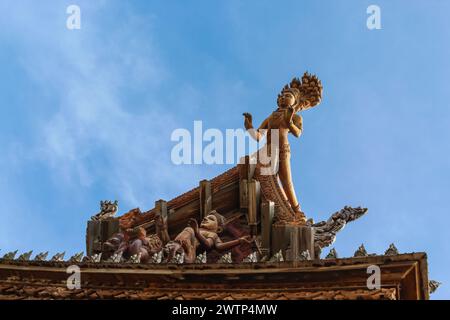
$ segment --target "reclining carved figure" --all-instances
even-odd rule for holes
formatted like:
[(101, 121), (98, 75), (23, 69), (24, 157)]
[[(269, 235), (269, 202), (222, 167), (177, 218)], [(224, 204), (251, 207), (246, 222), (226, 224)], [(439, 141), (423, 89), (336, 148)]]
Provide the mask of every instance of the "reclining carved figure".
[(166, 262), (171, 262), (175, 255), (178, 254), (184, 253), (184, 263), (194, 263), (198, 252), (208, 252), (214, 249), (220, 252), (226, 251), (244, 243), (251, 243), (252, 241), (249, 236), (241, 237), (237, 239), (226, 242), (223, 242), (218, 235), (223, 229), (226, 219), (214, 210), (213, 210), (203, 219), (199, 226), (195, 219), (190, 219), (188, 225), (183, 231), (179, 233), (173, 241), (169, 241), (165, 246), (163, 252)]
[(123, 256), (126, 260), (135, 255), (140, 256), (140, 261), (143, 263), (147, 263), (154, 254), (160, 252), (163, 248), (164, 244), (170, 240), (167, 231), (167, 225), (165, 220), (159, 215), (155, 217), (156, 234), (147, 235), (146, 230), (142, 227), (135, 229), (123, 226), (123, 231), (114, 235), (107, 241), (103, 244), (103, 251)]

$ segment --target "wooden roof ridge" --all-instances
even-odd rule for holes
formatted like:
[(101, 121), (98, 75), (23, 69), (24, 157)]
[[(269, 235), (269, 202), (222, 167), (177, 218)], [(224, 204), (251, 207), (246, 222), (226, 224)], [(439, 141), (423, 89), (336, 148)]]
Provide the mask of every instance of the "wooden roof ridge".
[[(223, 299), (225, 294), (234, 295), (234, 298), (254, 298), (265, 293), (280, 297), (296, 299), (304, 298), (349, 299), (373, 298), (408, 299), (429, 299), (427, 264), (426, 253), (415, 253), (333, 259), (319, 259), (308, 261), (262, 262), (252, 263), (230, 264), (147, 264), (92, 262), (82, 262), (76, 264), (83, 270), (82, 287), (92, 293), (96, 292), (102, 295), (104, 290), (116, 290), (136, 294), (155, 292), (162, 296), (182, 295), (189, 299), (215, 292)], [(74, 262), (66, 261), (29, 261), (0, 259), (0, 298), (19, 295), (26, 297), (33, 296), (33, 288), (61, 287), (66, 285), (67, 269)], [(381, 291), (367, 291), (367, 268), (377, 264), (381, 270)]]
[[(249, 273), (259, 272), (270, 269), (279, 270), (278, 272), (287, 272), (296, 271), (305, 272), (331, 269), (336, 270), (340, 268), (347, 270), (352, 266), (384, 265), (392, 263), (413, 262), (419, 263), (424, 275), (428, 273), (427, 262), (427, 254), (424, 252), (412, 252), (393, 255), (375, 255), (360, 257), (354, 257), (330, 258), (299, 261), (265, 261), (250, 263), (231, 264), (225, 263), (207, 263), (205, 264), (193, 263), (188, 264), (160, 263), (135, 264), (126, 262), (120, 263), (108, 262), (104, 261), (100, 262), (80, 262), (76, 264), (89, 269), (97, 269), (105, 273), (106, 269), (115, 270), (141, 270), (144, 274), (146, 270), (171, 270), (170, 272), (182, 271), (186, 274), (190, 272), (203, 274), (210, 273), (227, 273), (229, 269), (231, 273), (235, 273), (240, 270), (245, 273)], [(13, 260), (0, 258), (0, 269), (4, 269), (8, 266), (26, 267), (60, 268), (64, 269), (74, 263), (70, 261), (30, 260)]]
[[(235, 181), (239, 180), (239, 174), (237, 166), (235, 166), (218, 175), (210, 180), (213, 191), (217, 191), (220, 187), (226, 185)], [(140, 208), (134, 208), (120, 216), (119, 215), (119, 219), (124, 223), (130, 219), (134, 219), (137, 223), (141, 224), (149, 221), (153, 219), (155, 214), (155, 207), (145, 212), (141, 212)], [(167, 202), (167, 207), (170, 211), (170, 209), (176, 209), (192, 201), (193, 201), (199, 197), (199, 188), (198, 186), (173, 198)]]

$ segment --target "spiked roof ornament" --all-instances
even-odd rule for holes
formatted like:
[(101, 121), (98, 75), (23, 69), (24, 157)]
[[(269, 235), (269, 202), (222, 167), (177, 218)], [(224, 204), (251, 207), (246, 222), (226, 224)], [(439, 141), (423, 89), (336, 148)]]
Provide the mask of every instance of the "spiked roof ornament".
[(336, 252), (335, 248), (332, 248), (329, 252), (327, 256), (326, 255), (326, 259), (337, 259), (338, 257), (337, 250)]
[(219, 258), (218, 263), (224, 264), (233, 263), (232, 259), (231, 252), (229, 252), (223, 255)]
[(310, 254), (309, 250), (306, 250), (304, 251), (300, 254), (299, 259), (301, 261), (307, 261), (312, 260)]
[(357, 250), (355, 251), (354, 256), (355, 257), (364, 257), (368, 256), (368, 254), (364, 246), (364, 244), (361, 244)]
[(386, 250), (384, 254), (387, 255), (398, 255), (399, 253), (398, 249), (396, 247), (392, 242), (387, 250)]
[(62, 262), (64, 261), (65, 251), (61, 253), (57, 253), (49, 260), (51, 261), (58, 262)]
[(101, 261), (102, 253), (99, 253), (95, 254), (89, 257), (89, 261), (91, 262), (98, 263)]
[(84, 256), (84, 252), (83, 251), (81, 252), (76, 254), (72, 256), (69, 260), (70, 262), (74, 263), (78, 263), (82, 262), (83, 256)]
[(254, 263), (258, 262), (257, 255), (257, 253), (255, 252), (253, 252), (250, 254), (245, 258), (243, 260), (244, 263)]
[(7, 253), (3, 256), (3, 259), (8, 260), (14, 260), (15, 257), (18, 251), (19, 250), (14, 250), (16, 251), (12, 251)]
[(34, 259), (34, 261), (45, 261), (47, 258), (49, 252), (47, 250), (46, 252), (42, 252), (36, 255)]
[(135, 254), (131, 256), (129, 262), (135, 264), (139, 264), (141, 261), (141, 253), (137, 254)]
[(151, 262), (157, 264), (161, 263), (163, 257), (163, 253), (164, 252), (160, 251), (159, 252), (154, 254), (152, 257), (152, 258)]
[(173, 263), (180, 264), (184, 263), (184, 256), (185, 256), (184, 252), (181, 252), (176, 254), (171, 262)]
[(432, 294), (436, 291), (441, 284), (440, 282), (434, 280), (430, 280), (429, 283), (429, 293)]
[(118, 263), (122, 262), (122, 258), (123, 252), (117, 252), (119, 253), (114, 253), (107, 261), (107, 262)]
[(207, 263), (207, 258), (206, 251), (200, 254), (196, 257), (196, 261), (194, 262), (199, 263)]
[(29, 261), (33, 251), (32, 249), (31, 251), (27, 252), (24, 253), (19, 256), (17, 260), (22, 261)]
[(283, 262), (284, 260), (284, 259), (283, 255), (282, 250), (280, 250), (272, 256), (269, 261), (272, 262)]

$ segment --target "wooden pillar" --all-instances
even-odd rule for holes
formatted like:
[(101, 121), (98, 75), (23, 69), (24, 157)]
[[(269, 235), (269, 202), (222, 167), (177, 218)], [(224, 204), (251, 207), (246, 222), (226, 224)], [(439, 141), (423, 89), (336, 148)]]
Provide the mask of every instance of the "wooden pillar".
[(249, 156), (247, 162), (248, 160), (248, 179), (252, 179), (254, 176), (257, 163), (257, 153), (252, 154), (254, 155)]
[(256, 167), (256, 163), (250, 163), (250, 156), (246, 156), (241, 158), (241, 162), (238, 166), (239, 174), (239, 193), (240, 211), (247, 215), (247, 219), (252, 235), (257, 235), (258, 215), (260, 211), (260, 183), (252, 178)]
[(311, 259), (315, 259), (314, 250), (314, 228), (307, 226), (285, 225), (272, 225), (272, 253), (276, 253), (281, 249), (287, 260), (294, 261), (298, 260), (301, 253), (308, 249)]
[(239, 176), (240, 180), (244, 179), (248, 179), (249, 175), (249, 157), (247, 154), (247, 156), (240, 158), (240, 163), (238, 164), (238, 168)]
[(249, 180), (253, 178), (255, 171), (257, 163), (257, 155), (256, 153), (252, 155), (251, 156), (247, 155), (246, 156), (241, 158), (238, 167), (240, 180), (245, 179)]
[(204, 218), (212, 209), (212, 197), (211, 186), (211, 182), (207, 180), (202, 180), (199, 187), (200, 191), (200, 220)]
[(260, 204), (260, 187), (259, 182), (254, 179), (250, 179), (248, 182), (248, 214), (247, 212), (248, 221), (251, 231), (252, 236), (257, 234), (257, 228), (258, 220), (257, 220)]
[(249, 201), (248, 196), (248, 180), (246, 179), (242, 179), (239, 183), (239, 188), (240, 200), (239, 198), (241, 212), (247, 213)]
[(261, 246), (262, 246), (261, 250), (263, 254), (269, 256), (275, 253), (270, 251), (271, 244), (271, 237), (272, 225), (274, 214), (275, 209), (274, 202), (270, 201), (265, 201), (261, 203), (261, 241), (262, 239)]
[(155, 231), (162, 241), (164, 245), (165, 244), (170, 241), (170, 237), (168, 232), (169, 222), (169, 218), (170, 212), (168, 212), (167, 202), (161, 199), (155, 202), (155, 213), (156, 215), (160, 215), (165, 223), (164, 222), (164, 227), (161, 228), (161, 225), (155, 223)]
[(100, 253), (102, 250), (103, 243), (116, 233), (119, 232), (119, 218), (110, 218), (104, 220), (94, 221), (90, 220), (87, 224), (86, 241), (86, 255), (90, 256), (97, 253)]
[(248, 169), (249, 163), (249, 156), (245, 156), (240, 159), (240, 163), (238, 164), (239, 180), (239, 196), (240, 212), (247, 214), (248, 210), (248, 179), (249, 167)]
[(155, 202), (155, 208), (156, 214), (160, 214), (161, 215), (163, 219), (168, 219), (167, 201), (160, 199)]

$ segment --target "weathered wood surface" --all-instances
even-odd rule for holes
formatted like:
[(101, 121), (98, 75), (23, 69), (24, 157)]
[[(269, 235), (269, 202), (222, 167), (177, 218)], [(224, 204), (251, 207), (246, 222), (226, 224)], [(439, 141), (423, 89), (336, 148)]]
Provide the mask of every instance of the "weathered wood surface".
[(89, 256), (102, 251), (102, 243), (109, 239), (113, 234), (119, 232), (119, 219), (115, 218), (110, 218), (110, 219), (95, 221), (90, 220), (87, 224), (86, 237), (86, 251)]
[(271, 255), (275, 254), (270, 251), (271, 245), (271, 240), (272, 224), (274, 216), (275, 210), (275, 206), (273, 202), (269, 201), (263, 201), (261, 204), (261, 239), (262, 251), (264, 255)]
[[(278, 295), (285, 295), (285, 298), (306, 295), (321, 292), (325, 298), (332, 291), (356, 292), (360, 290), (367, 290), (367, 268), (372, 265), (378, 265), (381, 270), (381, 289), (395, 289), (395, 299), (428, 299), (428, 284), (426, 254), (421, 253), (390, 256), (377, 256), (341, 259), (333, 259), (293, 262), (241, 264), (206, 264), (172, 265), (149, 264), (143, 265), (96, 263), (78, 263), (82, 271), (81, 288), (100, 296), (103, 290), (123, 291), (124, 296), (133, 292), (145, 299), (145, 291), (165, 291), (167, 295), (188, 291), (204, 294), (211, 292), (227, 292), (252, 297), (255, 292), (268, 292)], [(62, 295), (66, 294), (72, 298), (73, 293), (65, 291), (66, 269), (71, 263), (64, 262), (9, 261), (0, 260), (0, 297), (11, 295), (39, 298), (39, 290), (26, 292), (31, 286), (45, 291), (48, 287), (59, 288)], [(82, 298), (90, 298), (84, 291)], [(53, 298), (64, 298), (57, 295)]]
[(280, 225), (274, 224), (272, 227), (272, 254), (277, 252), (280, 250), (282, 251), (287, 260), (296, 261), (300, 260), (300, 254), (308, 250), (311, 258), (314, 259), (314, 228), (308, 226), (286, 225)]

